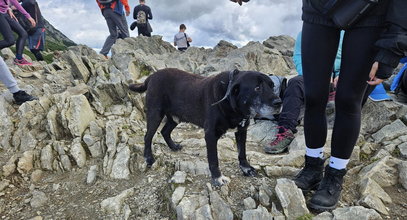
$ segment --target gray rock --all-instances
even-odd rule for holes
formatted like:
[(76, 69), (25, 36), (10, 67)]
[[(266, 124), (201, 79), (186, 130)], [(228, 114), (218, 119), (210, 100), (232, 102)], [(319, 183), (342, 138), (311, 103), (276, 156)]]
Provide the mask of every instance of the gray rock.
[(279, 161), (278, 160), (277, 165), (282, 166), (301, 167), (304, 163), (305, 159), (304, 152), (300, 151), (293, 151), (286, 155)]
[(41, 164), (42, 169), (48, 170), (52, 170), (53, 160), (54, 162), (54, 157), (53, 153), (52, 148), (50, 145), (46, 145), (41, 151), (40, 159), (41, 163)]
[(312, 218), (314, 220), (332, 220), (334, 216), (329, 212), (323, 212)]
[(120, 194), (114, 197), (111, 197), (104, 200), (100, 203), (101, 205), (101, 209), (107, 213), (110, 214), (120, 215), (124, 205), (124, 202), (128, 197), (133, 196), (134, 192), (134, 188), (130, 188), (121, 192)]
[(397, 169), (395, 166), (399, 163), (398, 162), (397, 160), (391, 157), (388, 156), (384, 158), (369, 165), (365, 167), (359, 172), (359, 176), (361, 180), (368, 178), (370, 178), (380, 185), (380, 186), (385, 187), (394, 185), (398, 182)]
[(92, 165), (94, 166), (91, 166), (88, 172), (87, 178), (86, 182), (88, 183), (86, 184), (93, 184), (96, 180), (98, 168), (97, 165)]
[(401, 161), (398, 167), (399, 171), (399, 181), (404, 188), (407, 189), (407, 161)]
[(204, 175), (208, 176), (210, 175), (208, 163), (202, 161), (197, 160), (193, 161), (180, 161), (175, 164), (176, 170), (183, 171), (190, 174), (195, 175)]
[(72, 135), (76, 137), (81, 137), (83, 132), (89, 126), (90, 122), (95, 120), (95, 115), (88, 101), (84, 95), (74, 95), (69, 98), (69, 107), (66, 112), (65, 115), (68, 122), (68, 127)]
[(211, 211), (209, 204), (207, 204), (199, 208), (195, 211), (195, 215), (193, 219), (196, 220), (213, 220), (212, 214)]
[(338, 208), (333, 211), (334, 218), (332, 219), (339, 220), (352, 220), (356, 219), (361, 220), (381, 220), (382, 218), (376, 211), (372, 209), (368, 209), (361, 206), (354, 206), (352, 207)]
[(0, 133), (2, 134), (2, 138), (0, 140), (0, 147), (5, 148), (3, 149), (8, 149), (11, 147), (10, 142), (13, 132), (14, 128), (12, 120), (10, 111), (8, 110), (10, 106), (4, 97), (0, 97), (0, 118), (2, 119), (2, 123), (0, 123)]
[(10, 175), (15, 172), (17, 167), (16, 162), (18, 158), (17, 159), (17, 155), (13, 155), (3, 167), (2, 166), (3, 171), (3, 175), (6, 177)]
[(361, 151), (361, 152), (368, 155), (372, 154), (372, 152), (376, 151), (378, 147), (378, 144), (367, 142), (362, 146)]
[(400, 151), (401, 156), (405, 158), (407, 158), (407, 142), (406, 142), (404, 143), (403, 143), (397, 146), (397, 147)]
[(21, 173), (26, 173), (32, 170), (34, 165), (33, 166), (34, 155), (34, 151), (27, 151), (25, 152), (24, 152), (22, 157), (18, 160), (17, 166), (17, 170)]
[(278, 198), (284, 211), (284, 213), (288, 219), (294, 219), (298, 217), (310, 213), (306, 205), (304, 196), (302, 192), (295, 184), (292, 180), (286, 179), (277, 179), (277, 184), (275, 190)]
[(75, 140), (74, 140), (72, 145), (70, 149), (70, 153), (74, 159), (77, 165), (82, 168), (83, 167), (85, 166), (86, 162), (86, 153), (81, 143), (79, 138)]
[(361, 151), (359, 146), (355, 146), (353, 151), (352, 152), (349, 163), (350, 165), (357, 164), (360, 160), (360, 151)]
[(281, 166), (266, 166), (265, 168), (265, 172), (267, 176), (271, 177), (278, 176), (276, 177), (283, 176), (293, 176), (297, 174), (301, 169), (287, 166), (279, 167)]
[(185, 187), (177, 187), (174, 191), (171, 197), (171, 204), (174, 209), (176, 209), (177, 206), (179, 202), (180, 202), (184, 195), (185, 191)]
[(130, 155), (130, 151), (129, 146), (126, 145), (121, 143), (122, 144), (118, 144), (116, 157), (113, 162), (112, 169), (110, 175), (111, 178), (118, 179), (128, 179), (130, 174), (129, 165)]
[(45, 193), (40, 191), (34, 190), (32, 194), (32, 199), (31, 197), (30, 203), (31, 207), (36, 208), (42, 207), (43, 206), (48, 202), (48, 198)]
[(72, 170), (72, 166), (69, 156), (65, 155), (60, 155), (60, 159), (62, 166), (65, 171), (69, 171)]
[(104, 155), (104, 149), (101, 143), (102, 142), (97, 142), (91, 146), (88, 146), (88, 148), (92, 157), (95, 158), (102, 158)]
[(366, 195), (368, 196), (364, 196), (358, 203), (361, 205), (366, 207), (371, 208), (385, 215), (389, 215), (387, 208), (382, 201), (378, 197), (371, 195)]
[(378, 160), (387, 156), (391, 156), (391, 154), (385, 149), (380, 149), (376, 154), (373, 158), (372, 156), (372, 160)]
[(254, 209), (256, 208), (256, 204), (255, 200), (251, 197), (249, 197), (245, 199), (244, 198), (243, 202), (245, 210)]
[(390, 124), (385, 126), (377, 132), (372, 135), (376, 142), (381, 142), (395, 139), (402, 135), (404, 135), (406, 130), (407, 130), (407, 126), (400, 120), (398, 119)]
[(75, 79), (79, 79), (84, 81), (86, 84), (88, 81), (90, 76), (90, 72), (82, 61), (83, 60), (74, 53), (74, 52), (69, 50), (63, 55), (66, 60), (68, 61), (71, 66), (72, 70), (72, 77), (73, 75)]
[(359, 191), (363, 198), (369, 195), (370, 195), (374, 196), (382, 200), (383, 202), (388, 203), (392, 203), (392, 200), (390, 196), (373, 180), (369, 178), (368, 178), (361, 181)]
[(393, 102), (377, 102), (367, 101), (362, 110), (361, 134), (371, 134), (377, 132), (381, 128), (393, 122), (394, 119), (397, 112), (400, 108), (400, 105)]
[(173, 183), (180, 184), (186, 183), (185, 182), (187, 174), (185, 172), (181, 171), (176, 171), (170, 181)]
[(292, 37), (285, 35), (281, 35), (279, 36), (273, 36), (264, 41), (263, 44), (264, 45), (269, 48), (273, 49), (277, 49), (281, 54), (285, 56), (292, 57), (293, 55), (293, 50), (295, 42), (295, 41)]
[(278, 210), (277, 209), (276, 204), (274, 203), (272, 203), (271, 213), (272, 215), (274, 220), (286, 220), (286, 218), (283, 213), (282, 213)]
[(211, 208), (213, 215), (214, 219), (225, 220), (233, 220), (234, 215), (230, 207), (220, 196), (216, 191), (214, 191), (210, 193), (210, 196)]
[(208, 204), (208, 200), (207, 197), (199, 196), (192, 196), (190, 197), (184, 197), (181, 201), (176, 208), (177, 218), (178, 220), (182, 220), (191, 219), (195, 214), (195, 210), (199, 208)]
[(37, 183), (41, 180), (43, 175), (43, 171), (41, 170), (36, 170), (31, 173), (31, 178), (32, 182)]
[(261, 186), (259, 188), (259, 200), (260, 204), (266, 207), (270, 206), (270, 199), (273, 195), (272, 190), (268, 184), (266, 180), (263, 177)]
[(249, 210), (243, 211), (243, 215), (242, 220), (268, 220), (273, 219), (273, 217), (268, 211), (266, 208), (260, 205), (259, 206), (258, 208), (253, 210)]

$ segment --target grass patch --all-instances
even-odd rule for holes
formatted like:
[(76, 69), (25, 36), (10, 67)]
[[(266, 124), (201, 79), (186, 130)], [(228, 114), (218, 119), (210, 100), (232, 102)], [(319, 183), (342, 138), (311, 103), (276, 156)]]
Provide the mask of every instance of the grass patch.
[(302, 216), (296, 218), (296, 220), (313, 220), (311, 219), (315, 216), (312, 214), (306, 214)]
[(401, 152), (399, 148), (397, 147), (396, 147), (391, 154), (393, 157), (401, 157)]

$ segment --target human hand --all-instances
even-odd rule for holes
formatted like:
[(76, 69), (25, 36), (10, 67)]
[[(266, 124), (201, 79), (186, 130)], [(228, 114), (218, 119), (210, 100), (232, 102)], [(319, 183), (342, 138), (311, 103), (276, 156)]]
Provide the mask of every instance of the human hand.
[(126, 16), (129, 16), (130, 15), (130, 11), (126, 11)]
[(28, 20), (29, 20), (33, 28), (34, 27), (36, 26), (36, 23), (34, 19), (30, 17)]
[(372, 66), (371, 70), (369, 74), (369, 79), (371, 80), (367, 81), (368, 84), (373, 86), (374, 85), (378, 85), (380, 84), (385, 80), (377, 78), (376, 75), (377, 72), (379, 67), (379, 62), (376, 61)]
[(230, 0), (230, 1), (240, 4), (238, 5), (242, 5), (242, 2), (247, 2), (250, 0)]
[(334, 86), (334, 88), (337, 88), (337, 84), (338, 84), (339, 77), (338, 76), (334, 78), (332, 82)]
[(16, 17), (10, 8), (8, 11), (10, 17), (15, 20), (18, 21)]

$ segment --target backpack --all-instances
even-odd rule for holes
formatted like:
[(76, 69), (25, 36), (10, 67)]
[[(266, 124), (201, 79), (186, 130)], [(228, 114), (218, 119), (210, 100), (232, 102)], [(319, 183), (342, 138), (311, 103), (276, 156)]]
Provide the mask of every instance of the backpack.
[(137, 21), (138, 27), (145, 27), (147, 24), (147, 17), (145, 12), (141, 10), (137, 12)]

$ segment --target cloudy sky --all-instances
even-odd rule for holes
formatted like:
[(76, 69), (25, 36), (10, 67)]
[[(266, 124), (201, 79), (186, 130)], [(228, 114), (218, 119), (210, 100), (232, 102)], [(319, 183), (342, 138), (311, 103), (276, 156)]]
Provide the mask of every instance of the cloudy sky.
[[(228, 0), (146, 0), (146, 4), (151, 7), (153, 16), (151, 23), (154, 35), (161, 35), (165, 41), (172, 42), (174, 35), (178, 32), (179, 24), (184, 23), (187, 27), (186, 33), (192, 37), (194, 46), (214, 47), (220, 40), (226, 40), (240, 47), (251, 41), (262, 41), (271, 36), (286, 34), (295, 37), (301, 27), (301, 0), (252, 0), (248, 3), (241, 6)], [(44, 17), (50, 21), (53, 25), (76, 43), (85, 44), (93, 48), (101, 48), (108, 34), (107, 25), (97, 5), (95, 0), (36, 0), (39, 4)], [(128, 0), (132, 10), (138, 4), (138, 0)], [(132, 14), (126, 19), (130, 25), (133, 21)], [(134, 31), (130, 36), (136, 36), (138, 32)]]

